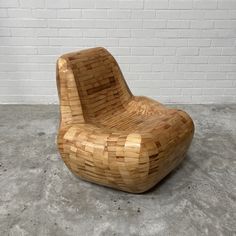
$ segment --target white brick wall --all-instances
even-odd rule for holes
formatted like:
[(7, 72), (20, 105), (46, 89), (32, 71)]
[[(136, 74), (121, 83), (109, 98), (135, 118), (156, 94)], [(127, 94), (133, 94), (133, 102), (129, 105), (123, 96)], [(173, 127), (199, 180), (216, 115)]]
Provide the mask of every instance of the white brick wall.
[(103, 46), (107, 48), (115, 55), (134, 94), (150, 96), (165, 103), (236, 103), (236, 0), (96, 0), (0, 0), (0, 103), (57, 103), (57, 95), (55, 77), (55, 63), (58, 56), (66, 52), (94, 46)]

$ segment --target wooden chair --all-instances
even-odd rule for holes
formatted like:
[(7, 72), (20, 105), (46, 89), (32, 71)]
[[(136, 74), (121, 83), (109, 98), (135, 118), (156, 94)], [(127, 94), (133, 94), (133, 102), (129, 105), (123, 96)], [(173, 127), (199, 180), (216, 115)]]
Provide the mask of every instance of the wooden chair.
[(193, 137), (194, 127), (192, 120), (188, 114), (180, 110), (170, 109), (155, 101), (146, 97), (133, 96), (126, 83), (117, 62), (106, 49), (100, 47), (67, 54), (60, 57), (57, 62), (57, 83), (60, 102), (60, 109), (61, 117), (58, 138), (58, 147), (62, 158), (69, 169), (76, 175), (85, 180), (129, 192), (138, 193), (146, 191), (154, 186), (182, 161)]

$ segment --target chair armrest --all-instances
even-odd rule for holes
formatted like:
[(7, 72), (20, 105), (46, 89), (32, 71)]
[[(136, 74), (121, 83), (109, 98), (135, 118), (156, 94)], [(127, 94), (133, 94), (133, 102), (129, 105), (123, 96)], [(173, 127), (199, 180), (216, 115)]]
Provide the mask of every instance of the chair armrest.
[(95, 125), (86, 123), (84, 124), (77, 124), (73, 125), (68, 129), (63, 138), (66, 140), (71, 141), (76, 140), (80, 140), (80, 136), (82, 139), (82, 140), (86, 140), (86, 138), (93, 137), (95, 136), (101, 139), (105, 139), (107, 136), (114, 135), (128, 135), (128, 132), (124, 131), (117, 131), (106, 128), (99, 127)]
[(73, 143), (76, 148), (84, 150), (89, 152), (94, 155), (98, 153), (106, 151), (115, 156), (125, 156), (138, 159), (137, 157), (139, 157), (142, 140), (141, 134), (137, 133), (132, 133), (125, 131), (118, 131), (105, 128), (101, 128), (96, 126), (92, 124), (80, 124), (71, 126), (63, 137), (64, 142), (69, 143)]
[(97, 163), (97, 165), (102, 162), (103, 168), (108, 170), (115, 169), (119, 168), (121, 172), (124, 167), (124, 162), (128, 165), (130, 170), (138, 170), (140, 162), (148, 164), (149, 159), (148, 155), (143, 156), (142, 151), (142, 138), (141, 134), (135, 133), (131, 133), (124, 131), (116, 131), (103, 128), (96, 127), (95, 125), (87, 124), (81, 124), (79, 125), (75, 125), (68, 129), (63, 138), (64, 147), (64, 151), (68, 153), (74, 153), (78, 156), (82, 157), (86, 156), (86, 160)]

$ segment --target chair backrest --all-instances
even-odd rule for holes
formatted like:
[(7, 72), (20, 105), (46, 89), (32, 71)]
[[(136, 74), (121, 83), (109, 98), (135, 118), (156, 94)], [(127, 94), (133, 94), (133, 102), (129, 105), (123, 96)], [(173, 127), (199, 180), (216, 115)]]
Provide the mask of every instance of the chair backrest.
[[(132, 96), (132, 95), (124, 79), (121, 71), (114, 57), (104, 48), (99, 47), (72, 53), (66, 54), (59, 58), (57, 65), (58, 77), (57, 75), (59, 98), (60, 96), (61, 105), (67, 112), (71, 112), (72, 114), (70, 119), (68, 113), (66, 119), (72, 121), (72, 123), (77, 123), (94, 121), (105, 115), (112, 114), (116, 111), (123, 108), (125, 104)], [(72, 110), (77, 108), (77, 111)]]

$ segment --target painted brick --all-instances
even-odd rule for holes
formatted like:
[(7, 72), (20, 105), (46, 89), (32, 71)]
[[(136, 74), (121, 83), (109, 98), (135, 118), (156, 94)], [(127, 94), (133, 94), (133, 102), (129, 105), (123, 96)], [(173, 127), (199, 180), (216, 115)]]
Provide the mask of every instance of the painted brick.
[[(45, 6), (45, 1), (43, 0), (19, 0), (20, 4), (20, 7), (25, 8), (44, 8)], [(11, 1), (13, 0), (9, 0)], [(7, 0), (6, 2), (8, 2)]]
[(193, 8), (198, 9), (216, 9), (217, 7), (217, 0), (204, 0), (206, 1), (198, 0), (193, 0)]
[(131, 11), (131, 18), (140, 19), (140, 18), (145, 19), (155, 19), (156, 15), (156, 14), (155, 10), (135, 10), (137, 9)]
[(28, 18), (32, 17), (32, 13), (31, 9), (27, 9), (9, 8), (8, 10), (7, 8), (7, 13), (9, 17), (18, 18)]
[(143, 8), (143, 1), (141, 0), (120, 0), (119, 3), (119, 8), (124, 9), (139, 9)]
[(208, 29), (213, 28), (213, 21), (201, 20), (197, 20), (199, 21), (192, 21), (191, 24), (191, 28), (196, 29), (194, 28), (201, 29)]
[(82, 12), (82, 17), (85, 18), (92, 19), (90, 18), (99, 19), (106, 19), (107, 17), (107, 10), (101, 9), (103, 10), (98, 9), (94, 9), (90, 10), (91, 9), (87, 10), (89, 9), (83, 9)]
[(63, 18), (67, 19), (71, 19), (69, 18), (74, 19), (81, 18), (82, 12), (81, 14), (81, 9), (68, 9), (70, 10), (65, 9), (61, 10), (63, 9), (59, 9), (58, 11), (57, 9), (57, 16), (59, 19)]
[(56, 9), (61, 8), (65, 9), (63, 8), (69, 8), (69, 1), (60, 0), (56, 0), (56, 3), (55, 0), (47, 0), (45, 1), (46, 3), (46, 7), (49, 8), (54, 8)]
[(167, 21), (167, 28), (179, 28), (177, 29), (185, 28), (189, 28), (189, 21), (183, 20), (178, 20), (180, 21), (176, 20), (170, 20), (172, 21)]
[(0, 35), (3, 36), (11, 36), (11, 32), (9, 28), (3, 28), (1, 29), (0, 30)]
[[(70, 6), (73, 10), (73, 8), (77, 8), (82, 9), (82, 8), (87, 9), (96, 7), (95, 6), (95, 0), (78, 0), (80, 1), (76, 0), (69, 0), (70, 2)], [(67, 2), (69, 1), (64, 1)]]
[(107, 37), (116, 38), (125, 38), (130, 37), (130, 30), (128, 29), (107, 29)]
[(154, 29), (159, 28), (166, 28), (166, 22), (165, 20), (161, 20), (155, 19), (157, 20), (144, 20), (143, 23), (143, 27), (146, 28), (150, 28)]
[(234, 9), (235, 11), (236, 7), (236, 1), (232, 0), (218, 0), (218, 8), (221, 9)]
[(6, 0), (8, 1), (4, 0), (0, 0), (0, 7), (2, 8), (6, 7), (4, 8), (18, 7), (18, 0)]
[(221, 55), (222, 49), (223, 48), (217, 47), (212, 47), (210, 48), (200, 48), (200, 55), (210, 55), (208, 56), (212, 55), (214, 56)]
[(4, 8), (6, 9), (3, 8), (1, 9), (0, 10), (0, 18), (4, 18), (8, 16), (8, 10), (10, 9)]
[(57, 11), (54, 9), (33, 9), (32, 12), (32, 16), (35, 18), (40, 18), (42, 19), (49, 18), (53, 19), (57, 17)]
[(170, 0), (169, 3), (169, 8), (172, 9), (192, 9), (192, 1), (180, 0)]
[(176, 51), (176, 48), (168, 47), (157, 47), (159, 48), (155, 48), (154, 51), (154, 55), (162, 55), (164, 56), (175, 55)]
[(102, 38), (106, 37), (107, 33), (107, 30), (105, 29), (85, 29), (87, 30), (83, 30), (83, 36), (86, 37), (90, 37), (88, 38), (92, 37), (95, 38), (100, 37), (104, 37)]
[(193, 48), (188, 47), (184, 48), (177, 48), (176, 54), (177, 56), (180, 55), (180, 56), (183, 55), (198, 55), (198, 50), (199, 52), (198, 48)]
[(154, 31), (156, 30), (150, 29), (132, 29), (131, 32), (131, 36), (134, 38), (151, 38), (155, 37), (156, 32)]
[(95, 6), (96, 8), (111, 9), (118, 9), (119, 7), (119, 0), (111, 0), (113, 1), (109, 0), (98, 0), (100, 1), (96, 1)]
[(168, 9), (168, 0), (157, 0), (159, 1), (151, 0), (147, 0), (145, 1), (144, 2), (144, 8), (147, 9)]
[(139, 56), (137, 55), (142, 56), (153, 55), (153, 48), (149, 47), (145, 48), (137, 47), (139, 48), (132, 48), (131, 50), (131, 54), (134, 55)]
[(64, 37), (82, 37), (83, 33), (84, 32), (80, 29), (59, 29), (59, 36)]

